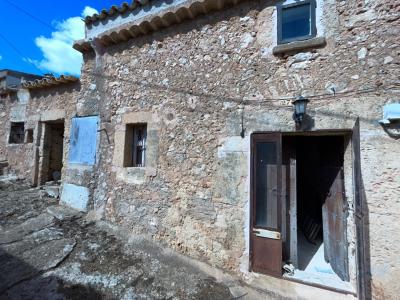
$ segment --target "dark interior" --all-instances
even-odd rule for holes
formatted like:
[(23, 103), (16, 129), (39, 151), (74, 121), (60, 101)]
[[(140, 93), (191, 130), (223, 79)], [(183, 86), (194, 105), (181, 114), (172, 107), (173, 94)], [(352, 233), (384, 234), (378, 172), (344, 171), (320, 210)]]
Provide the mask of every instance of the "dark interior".
[(48, 177), (48, 181), (56, 181), (61, 179), (61, 175), (63, 155), (63, 150), (64, 128), (64, 123), (50, 123), (49, 126), (49, 160)]
[(298, 235), (297, 238), (298, 270), (304, 270), (315, 254), (323, 241), (322, 206), (333, 182), (338, 172), (343, 165), (344, 151), (344, 136), (287, 136), (283, 138), (283, 153), (291, 153), (296, 156), (297, 170), (297, 231)]

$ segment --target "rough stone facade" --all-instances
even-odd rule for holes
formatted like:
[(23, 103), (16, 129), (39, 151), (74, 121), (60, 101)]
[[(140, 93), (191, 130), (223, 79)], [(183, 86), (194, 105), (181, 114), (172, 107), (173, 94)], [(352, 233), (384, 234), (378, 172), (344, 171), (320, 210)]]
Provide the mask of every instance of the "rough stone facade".
[[(10, 172), (18, 177), (27, 179), (34, 185), (39, 184), (43, 184), (48, 180), (44, 177), (50, 163), (43, 160), (49, 156), (48, 149), (45, 144), (44, 139), (46, 134), (45, 125), (56, 122), (64, 123), (64, 129), (63, 140), (64, 148), (62, 162), (64, 167), (67, 165), (69, 136), (69, 124), (71, 119), (76, 113), (76, 105), (78, 93), (80, 89), (80, 83), (66, 84), (68, 85), (49, 88), (50, 87), (30, 90), (21, 88), (16, 95), (11, 95), (6, 99), (2, 103), (4, 110), (1, 129), (3, 136), (0, 146), (11, 168)], [(23, 122), (25, 131), (25, 142), (21, 144), (10, 144), (8, 140), (11, 122)], [(32, 130), (32, 141), (27, 140), (27, 132)], [(62, 172), (64, 173), (66, 169), (63, 167)]]
[(2, 125), (0, 128), (1, 139), (0, 142), (0, 160), (5, 160), (6, 158), (6, 146), (8, 143), (7, 124), (9, 123), (10, 113), (10, 112), (12, 105), (16, 100), (16, 95), (14, 94), (5, 94), (4, 96), (3, 94), (0, 103), (0, 121)]
[[(364, 196), (367, 204), (364, 212), (367, 235), (365, 239), (371, 276), (372, 294), (375, 299), (395, 299), (400, 292), (400, 265), (398, 240), (400, 227), (398, 223), (400, 174), (399, 141), (387, 134), (377, 121), (381, 118), (383, 105), (400, 100), (400, 40), (400, 4), (396, 1), (318, 1), (318, 36), (325, 38), (326, 46), (274, 55), (273, 50), (276, 45), (276, 6), (274, 1), (242, 1), (236, 5), (109, 47), (92, 43), (95, 51), (84, 53), (80, 91), (63, 93), (50, 102), (38, 101), (43, 107), (32, 106), (29, 116), (41, 111), (65, 107), (66, 128), (64, 158), (68, 151), (69, 119), (76, 113), (80, 116), (100, 115), (96, 164), (90, 167), (68, 166), (63, 169), (63, 181), (88, 188), (90, 193), (90, 214), (97, 218), (104, 218), (128, 228), (134, 233), (149, 235), (184, 253), (249, 277), (250, 140), (251, 133), (272, 131), (295, 132), (291, 99), (301, 94), (310, 99), (307, 112), (310, 118), (308, 130), (352, 130), (359, 116), (361, 131), (361, 164)], [(151, 163), (143, 168), (125, 168), (121, 162), (126, 124), (147, 123), (149, 140), (148, 153)], [(356, 260), (352, 168), (350, 163), (352, 154), (349, 147), (345, 152), (346, 175), (346, 194), (350, 207), (348, 235), (349, 239), (350, 281), (356, 290)], [(51, 92), (32, 99), (54, 98)], [(245, 132), (242, 138), (242, 115)]]

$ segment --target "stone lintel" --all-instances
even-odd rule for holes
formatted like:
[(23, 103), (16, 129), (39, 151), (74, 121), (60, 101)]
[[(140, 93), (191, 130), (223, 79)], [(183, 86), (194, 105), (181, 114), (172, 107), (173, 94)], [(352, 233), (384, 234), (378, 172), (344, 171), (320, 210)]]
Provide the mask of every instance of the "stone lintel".
[(278, 45), (273, 48), (273, 54), (276, 55), (280, 55), (288, 53), (296, 52), (311, 48), (317, 48), (322, 47), (326, 45), (326, 41), (325, 37), (318, 37), (314, 38), (302, 41), (297, 41), (285, 44)]
[(49, 121), (53, 121), (64, 120), (65, 118), (66, 113), (65, 110), (55, 109), (56, 110), (51, 110), (42, 112), (40, 117), (40, 121), (44, 122)]

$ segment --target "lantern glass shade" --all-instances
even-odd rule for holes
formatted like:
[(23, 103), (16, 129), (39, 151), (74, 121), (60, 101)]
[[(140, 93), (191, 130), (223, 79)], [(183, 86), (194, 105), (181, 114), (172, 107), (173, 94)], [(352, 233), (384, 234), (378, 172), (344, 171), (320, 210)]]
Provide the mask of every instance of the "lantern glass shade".
[(303, 120), (304, 116), (306, 113), (307, 104), (309, 100), (305, 98), (300, 96), (293, 101), (294, 109), (294, 119), (296, 122), (296, 124), (300, 124)]
[(304, 115), (306, 111), (306, 108), (308, 100), (304, 98), (299, 98), (294, 101), (295, 111), (296, 115)]

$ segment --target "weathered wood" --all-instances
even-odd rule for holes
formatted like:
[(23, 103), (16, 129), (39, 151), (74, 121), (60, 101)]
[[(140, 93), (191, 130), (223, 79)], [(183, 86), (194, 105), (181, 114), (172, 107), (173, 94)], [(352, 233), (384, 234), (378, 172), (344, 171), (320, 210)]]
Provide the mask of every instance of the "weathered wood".
[(365, 244), (366, 235), (364, 225), (364, 205), (363, 200), (364, 195), (361, 170), (360, 135), (360, 123), (358, 117), (353, 128), (352, 137), (352, 146), (353, 168), (354, 203), (355, 209), (356, 236), (357, 242), (357, 290), (359, 299), (371, 299), (370, 281), (368, 274), (370, 273), (367, 255), (367, 246)]
[[(281, 135), (276, 133), (270, 134), (256, 134), (252, 135), (252, 145), (251, 188), (251, 193), (250, 248), (250, 270), (276, 276), (282, 276), (282, 241), (279, 237), (280, 218), (280, 207), (278, 201), (279, 189), (280, 185), (278, 179), (281, 175)], [(266, 214), (265, 223), (264, 221), (257, 223), (257, 209), (262, 209), (262, 212)], [(270, 238), (266, 235), (260, 235), (260, 229), (264, 229), (275, 233), (274, 238)], [(275, 144), (275, 151), (273, 148), (258, 146), (263, 143), (270, 143)], [(265, 151), (274, 151), (276, 158), (266, 155)], [(259, 208), (257, 208), (257, 200), (259, 200)], [(270, 156), (273, 154), (268, 152)], [(257, 199), (261, 197), (264, 199)]]
[(275, 276), (282, 276), (282, 241), (279, 239), (273, 239), (258, 237), (254, 234), (252, 235), (253, 245), (253, 251), (254, 255), (252, 264), (253, 268), (252, 269), (253, 271), (268, 274)]
[(290, 260), (296, 269), (298, 267), (297, 240), (297, 186), (296, 169), (297, 171), (296, 163), (296, 159), (294, 154), (290, 159), (290, 201), (289, 199), (290, 205), (289, 209), (290, 223)]
[(281, 184), (282, 182), (281, 189), (281, 193), (279, 201), (280, 201), (281, 209), (280, 208), (281, 216), (281, 230), (282, 242), (285, 243), (286, 241), (286, 234), (287, 228), (286, 230), (287, 216), (287, 210), (286, 199), (287, 195), (286, 186), (286, 173), (287, 167), (286, 165), (282, 165), (281, 170)]
[(277, 172), (277, 165), (267, 165), (267, 200), (266, 198), (267, 203), (266, 207), (267, 223), (267, 227), (278, 229), (278, 208), (277, 210), (278, 202), (278, 196), (277, 189), (278, 191)]
[(325, 198), (325, 202), (323, 205), (323, 222), (325, 259), (330, 263), (332, 268), (341, 279), (347, 281), (349, 280), (348, 265), (347, 237), (346, 233), (347, 225), (347, 203), (344, 194), (344, 184), (343, 169), (335, 167), (324, 167), (321, 174), (322, 186), (324, 189), (329, 191)]

